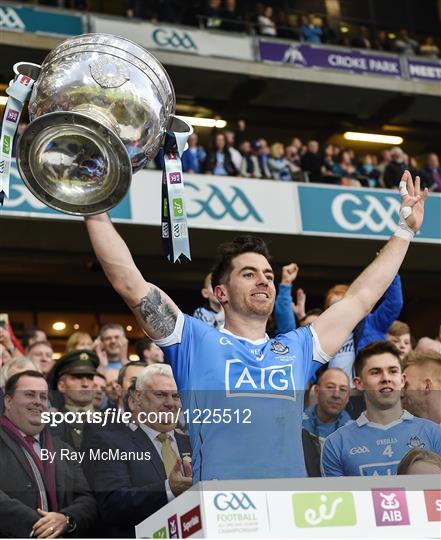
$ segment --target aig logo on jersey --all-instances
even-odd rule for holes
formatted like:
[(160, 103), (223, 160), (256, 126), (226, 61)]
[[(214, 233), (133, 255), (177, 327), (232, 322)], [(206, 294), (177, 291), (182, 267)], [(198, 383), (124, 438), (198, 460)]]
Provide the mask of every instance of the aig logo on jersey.
[(264, 367), (258, 367), (245, 364), (239, 360), (227, 360), (226, 364), (225, 379), (227, 397), (271, 397), (285, 399), (296, 400), (296, 396), (293, 369), (293, 365), (280, 365)]

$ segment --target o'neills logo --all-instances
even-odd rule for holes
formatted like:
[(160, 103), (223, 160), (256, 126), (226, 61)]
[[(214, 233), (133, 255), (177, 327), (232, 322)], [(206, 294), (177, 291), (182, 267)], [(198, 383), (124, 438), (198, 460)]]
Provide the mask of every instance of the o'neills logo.
[(202, 522), (201, 518), (200, 505), (197, 506), (181, 516), (180, 520), (182, 535), (183, 538), (187, 538), (202, 528)]

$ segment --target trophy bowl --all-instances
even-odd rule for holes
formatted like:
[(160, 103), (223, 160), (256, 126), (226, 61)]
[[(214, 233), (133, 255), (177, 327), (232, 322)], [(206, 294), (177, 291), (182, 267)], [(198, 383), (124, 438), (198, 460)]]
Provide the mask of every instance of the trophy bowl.
[[(165, 133), (173, 122), (176, 103), (174, 89), (168, 74), (156, 58), (134, 42), (122, 37), (103, 34), (85, 34), (67, 40), (51, 51), (44, 61), (34, 85), (29, 103), (29, 122), (18, 142), (17, 161), (20, 175), (31, 192), (48, 206), (71, 215), (92, 215), (107, 211), (119, 203), (129, 190), (132, 174), (144, 167), (158, 152)], [(14, 66), (15, 74), (35, 74), (37, 66), (20, 62)]]

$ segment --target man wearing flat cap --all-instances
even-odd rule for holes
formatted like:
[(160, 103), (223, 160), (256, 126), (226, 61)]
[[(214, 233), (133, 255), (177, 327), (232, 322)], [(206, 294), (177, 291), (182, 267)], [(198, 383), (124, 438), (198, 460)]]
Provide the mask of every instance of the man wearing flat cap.
[[(54, 366), (52, 375), (54, 388), (64, 397), (64, 405), (59, 410), (64, 413), (69, 411), (74, 413), (94, 411), (93, 402), (93, 379), (99, 365), (99, 359), (95, 352), (88, 350), (73, 350), (61, 357)], [(87, 423), (75, 423), (69, 424), (65, 423), (60, 425), (53, 430), (60, 438), (72, 446), (77, 450), (80, 450), (82, 446), (84, 431), (87, 427)]]

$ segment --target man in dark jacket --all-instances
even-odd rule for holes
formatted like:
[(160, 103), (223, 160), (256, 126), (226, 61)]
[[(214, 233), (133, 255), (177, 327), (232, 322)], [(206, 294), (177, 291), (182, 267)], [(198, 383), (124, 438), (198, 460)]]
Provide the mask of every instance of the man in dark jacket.
[(438, 156), (434, 153), (430, 153), (427, 157), (427, 162), (426, 166), (421, 171), (421, 183), (422, 187), (428, 187), (430, 191), (441, 192), (441, 169)]
[[(6, 382), (4, 401), (4, 414), (0, 419), (0, 537), (61, 537), (86, 536), (97, 515), (96, 505), (72, 448), (52, 436), (42, 423), (41, 414), (48, 410), (48, 386), (43, 374), (35, 371), (25, 371), (14, 375)], [(63, 459), (64, 454), (70, 458)]]
[[(119, 431), (109, 430), (102, 430), (94, 435), (88, 460), (85, 465), (85, 472), (96, 495), (99, 511), (109, 536), (118, 538), (135, 537), (135, 526), (190, 487), (192, 482), (190, 461), (191, 449), (188, 436), (181, 433), (175, 429), (180, 402), (176, 386), (170, 366), (165, 364), (153, 364), (146, 367), (137, 377), (135, 398), (137, 407), (135, 418), (137, 423), (128, 424)], [(114, 456), (113, 460), (104, 459), (110, 455)]]
[(307, 146), (307, 152), (302, 156), (301, 161), (301, 167), (303, 171), (307, 172), (309, 176), (309, 180), (312, 182), (320, 182), (322, 179), (322, 169), (323, 161), (319, 153), (319, 143), (314, 140), (309, 140)]
[(387, 188), (394, 188), (398, 189), (399, 184), (402, 176), (406, 167), (404, 161), (404, 154), (400, 147), (396, 147), (391, 149), (391, 159), (390, 163), (386, 166), (383, 179), (384, 183)]

